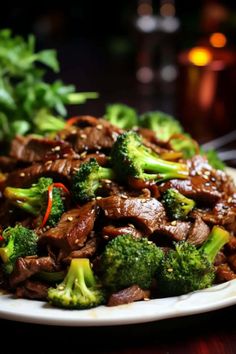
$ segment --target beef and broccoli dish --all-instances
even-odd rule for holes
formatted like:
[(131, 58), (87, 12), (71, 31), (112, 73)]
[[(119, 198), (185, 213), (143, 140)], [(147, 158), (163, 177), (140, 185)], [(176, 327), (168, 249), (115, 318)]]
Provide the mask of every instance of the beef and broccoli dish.
[(135, 111), (123, 105), (108, 106), (107, 112), (102, 118), (79, 116), (57, 124), (56, 119), (37, 122), (38, 134), (18, 135), (11, 140), (8, 153), (0, 158), (0, 273), (1, 288), (12, 293), (16, 297), (47, 301), (54, 306), (71, 309), (84, 309), (101, 305), (112, 306), (143, 300), (175, 296), (210, 287), (236, 278), (236, 187), (231, 177), (223, 170), (217, 167), (182, 128), (178, 122), (161, 112), (149, 112), (138, 118)]

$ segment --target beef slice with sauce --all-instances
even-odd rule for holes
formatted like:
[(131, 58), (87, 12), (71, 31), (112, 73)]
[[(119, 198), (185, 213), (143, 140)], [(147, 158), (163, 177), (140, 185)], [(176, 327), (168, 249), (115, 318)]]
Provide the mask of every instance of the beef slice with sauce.
[(120, 196), (109, 196), (111, 197), (104, 198), (97, 200), (97, 204), (101, 207), (104, 212), (106, 217), (114, 220), (123, 219), (128, 219), (135, 224), (136, 224), (143, 229), (147, 236), (153, 233), (157, 225), (166, 221), (166, 215), (165, 210), (163, 206), (157, 199), (153, 198), (132, 197)]
[(70, 251), (82, 248), (84, 245), (90, 233), (93, 229), (95, 221), (97, 214), (97, 207), (94, 202), (90, 202), (81, 207), (76, 209), (72, 209), (62, 215), (61, 219), (56, 227), (50, 229), (41, 235), (39, 240), (40, 244), (49, 244), (64, 250), (66, 251)]

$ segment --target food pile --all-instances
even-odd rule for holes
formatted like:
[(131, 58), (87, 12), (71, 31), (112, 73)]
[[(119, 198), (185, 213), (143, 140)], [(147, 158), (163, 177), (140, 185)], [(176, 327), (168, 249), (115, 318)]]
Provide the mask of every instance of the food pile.
[(187, 135), (177, 121), (158, 112), (149, 112), (137, 121), (133, 111), (122, 105), (109, 106), (104, 117), (78, 116), (57, 125), (54, 118), (50, 127), (50, 119), (38, 120), (38, 134), (18, 135), (11, 141), (9, 152), (6, 156), (0, 156), (0, 213), (1, 235), (0, 240), (1, 286), (19, 297), (49, 301), (52, 305), (66, 308), (81, 309), (102, 305), (113, 306), (140, 300), (181, 295), (236, 278), (236, 187), (231, 177), (225, 172), (212, 166), (206, 155), (199, 149), (198, 144)]

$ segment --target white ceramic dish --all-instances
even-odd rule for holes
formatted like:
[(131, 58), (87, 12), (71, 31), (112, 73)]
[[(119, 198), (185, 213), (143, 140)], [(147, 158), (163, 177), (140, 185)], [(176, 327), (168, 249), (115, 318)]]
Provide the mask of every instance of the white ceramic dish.
[(67, 326), (103, 326), (120, 325), (136, 323), (141, 323), (182, 316), (197, 314), (214, 310), (236, 304), (236, 279), (235, 280), (207, 289), (189, 294), (176, 297), (137, 302), (126, 305), (122, 305), (115, 307), (110, 307), (102, 306), (88, 310), (63, 310), (51, 307), (45, 302), (36, 301), (21, 299), (16, 299), (9, 295), (2, 295), (0, 298), (0, 317), (6, 319), (41, 324)]
[[(193, 293), (175, 297), (136, 302), (131, 304), (112, 307), (101, 306), (90, 310), (64, 310), (51, 307), (48, 303), (37, 301), (21, 299), (14, 299), (11, 295), (5, 294), (0, 294), (0, 318), (25, 322), (51, 325), (70, 326), (93, 326), (120, 325), (136, 323), (140, 323), (195, 314), (211, 311), (236, 304), (236, 279), (232, 281), (199, 291)], [(236, 172), (233, 168), (227, 171), (236, 179)]]

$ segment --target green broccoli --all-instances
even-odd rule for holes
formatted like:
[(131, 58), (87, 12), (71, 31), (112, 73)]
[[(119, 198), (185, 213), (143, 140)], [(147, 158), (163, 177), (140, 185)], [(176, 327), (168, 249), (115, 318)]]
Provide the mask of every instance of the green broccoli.
[(167, 142), (168, 140), (171, 147), (174, 151), (182, 152), (184, 158), (192, 158), (195, 154), (199, 152), (199, 148), (197, 142), (193, 139), (192, 139), (190, 135), (185, 132), (182, 126), (179, 121), (172, 116), (160, 111), (153, 111), (142, 114), (140, 117), (140, 126), (151, 129), (155, 132), (156, 136), (159, 140)]
[(99, 267), (98, 273), (101, 277), (103, 285), (113, 291), (117, 291), (135, 284), (139, 285), (141, 288), (146, 289), (150, 288), (154, 276), (160, 262), (163, 257), (163, 251), (146, 238), (142, 238), (138, 239), (128, 234), (124, 234), (116, 237), (107, 244), (104, 251), (101, 256), (99, 263)]
[(194, 200), (190, 199), (186, 197), (177, 190), (172, 188), (171, 188), (169, 189), (168, 189), (164, 192), (162, 201), (167, 210), (167, 213), (171, 219), (179, 220), (184, 220), (191, 210), (194, 208), (195, 204)]
[(225, 170), (226, 166), (224, 162), (222, 161), (218, 155), (217, 151), (213, 149), (207, 151), (206, 152), (202, 151), (202, 154), (206, 156), (210, 165), (214, 168), (217, 169), (221, 170)]
[(72, 180), (72, 192), (75, 202), (85, 202), (90, 200), (96, 196), (98, 190), (101, 185), (101, 179), (114, 179), (114, 174), (113, 170), (109, 168), (101, 167), (97, 162), (95, 158), (91, 158), (88, 162), (83, 163), (78, 171), (73, 175)]
[(138, 119), (136, 111), (132, 108), (124, 104), (118, 103), (114, 104), (111, 104), (106, 107), (106, 110), (104, 118), (110, 122), (112, 124), (122, 129), (130, 129), (137, 125), (138, 123)]
[(9, 274), (12, 272), (15, 262), (19, 257), (29, 256), (37, 254), (37, 243), (38, 239), (35, 233), (31, 230), (24, 227), (20, 225), (16, 225), (15, 227), (9, 227), (3, 231), (2, 235), (4, 239), (5, 243), (0, 249), (0, 256), (3, 262), (3, 268), (6, 273)]
[(38, 134), (43, 135), (53, 134), (58, 132), (59, 131), (64, 129), (66, 125), (66, 121), (62, 118), (54, 116), (51, 112), (46, 110), (47, 109), (41, 109), (37, 114), (34, 119), (35, 132)]
[(187, 165), (179, 163), (166, 161), (162, 159), (142, 144), (141, 138), (135, 131), (128, 131), (118, 136), (118, 137), (112, 148), (111, 157), (112, 164), (115, 172), (120, 179), (124, 180), (129, 176), (146, 180), (152, 180), (159, 182), (167, 179), (180, 178), (187, 178), (189, 174)]
[[(34, 184), (28, 188), (22, 188), (6, 187), (4, 191), (4, 196), (8, 199), (18, 207), (35, 216), (43, 216), (47, 208), (48, 202), (48, 193), (49, 187), (53, 185), (53, 180), (50, 178), (41, 177), (38, 182)], [(52, 197), (52, 207), (47, 222), (48, 226), (55, 226), (59, 220), (62, 214), (65, 210), (63, 201), (60, 192), (58, 188), (53, 188)]]
[[(60, 219), (62, 215), (65, 211), (65, 207), (64, 202), (61, 195), (61, 190), (58, 188), (53, 188), (52, 195), (52, 205), (49, 216), (46, 223), (48, 226), (52, 227), (56, 226)], [(44, 213), (46, 209), (46, 205), (44, 205), (41, 211), (41, 215), (42, 214)]]
[(170, 250), (160, 263), (160, 266), (157, 272), (157, 283), (160, 294), (164, 296), (175, 296), (206, 288), (212, 286), (215, 278), (215, 268), (213, 263), (216, 255), (219, 251), (229, 240), (229, 232), (218, 226), (214, 226), (206, 242), (199, 248), (197, 248), (186, 241), (182, 241), (175, 244), (175, 250)]
[(176, 137), (174, 134), (173, 136), (169, 141), (170, 147), (175, 151), (182, 152), (184, 158), (187, 159), (192, 157), (197, 154), (199, 154), (200, 150), (198, 143), (188, 134), (187, 133), (184, 133), (180, 134), (176, 134)]
[(147, 128), (153, 130), (156, 134), (157, 138), (162, 141), (168, 141), (173, 134), (182, 133), (183, 133), (183, 129), (179, 121), (170, 115), (160, 111), (151, 111), (143, 114), (139, 117), (139, 125), (142, 127)]
[(74, 309), (83, 309), (95, 307), (105, 303), (105, 294), (103, 290), (100, 286), (91, 268), (89, 259), (83, 258), (78, 259), (72, 259), (68, 272), (66, 276), (62, 282), (55, 288), (49, 288), (48, 293), (48, 298), (50, 303), (58, 307)]

